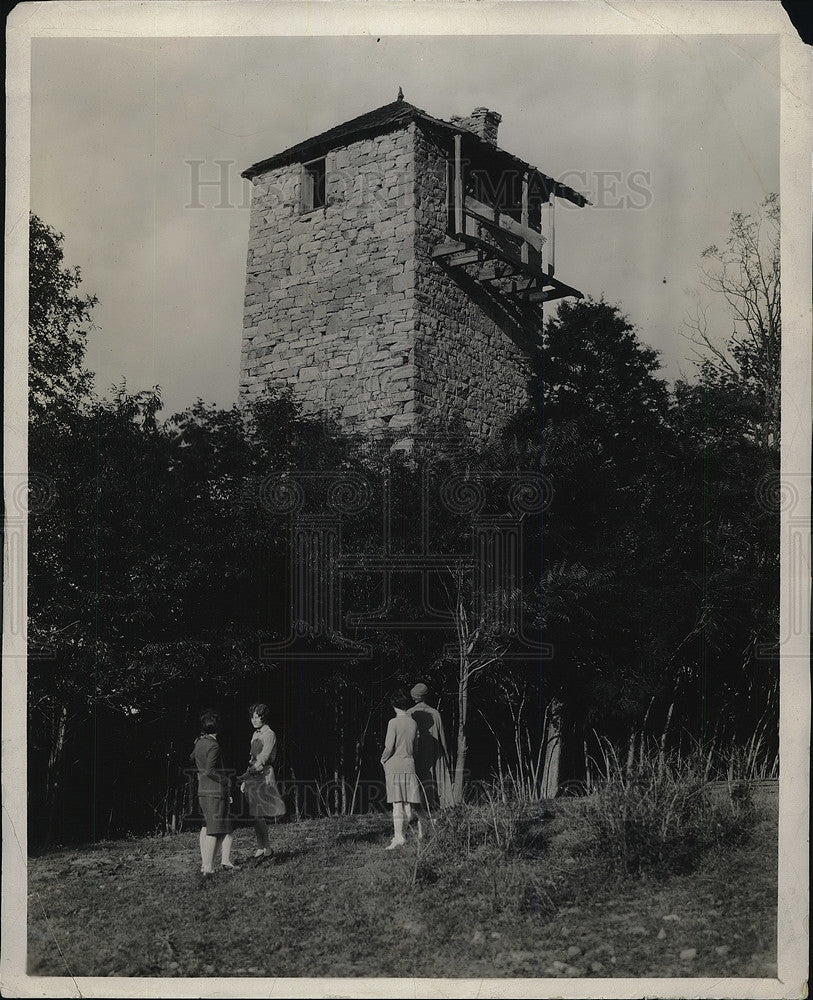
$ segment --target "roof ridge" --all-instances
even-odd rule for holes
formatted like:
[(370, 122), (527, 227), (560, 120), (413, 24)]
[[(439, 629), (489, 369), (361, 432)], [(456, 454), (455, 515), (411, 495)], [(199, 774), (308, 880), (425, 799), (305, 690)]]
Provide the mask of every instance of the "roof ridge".
[(252, 165), (241, 173), (242, 177), (250, 179), (268, 170), (302, 161), (305, 157), (316, 158), (337, 145), (339, 140), (351, 141), (364, 135), (377, 132), (389, 126), (395, 126), (418, 119), (451, 131), (462, 130), (484, 147), (512, 160), (539, 175), (552, 184), (552, 190), (559, 196), (581, 206), (590, 204), (589, 200), (569, 187), (561, 184), (517, 155), (489, 142), (466, 126), (435, 117), (400, 97), (395, 100), (337, 125), (323, 132), (305, 139), (275, 154)]

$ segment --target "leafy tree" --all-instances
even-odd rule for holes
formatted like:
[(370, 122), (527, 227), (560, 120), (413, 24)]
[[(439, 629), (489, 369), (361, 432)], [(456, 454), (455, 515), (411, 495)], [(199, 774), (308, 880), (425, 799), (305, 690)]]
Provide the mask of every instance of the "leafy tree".
[(550, 499), (541, 518), (527, 523), (529, 565), (534, 565), (541, 590), (537, 620), (553, 652), (543, 669), (548, 690), (559, 704), (563, 738), (562, 780), (577, 778), (584, 767), (584, 736), (594, 728), (609, 732), (642, 715), (653, 694), (663, 688), (662, 646), (668, 646), (668, 635), (661, 635), (672, 571), (665, 542), (662, 502), (670, 461), (669, 394), (657, 357), (617, 306), (589, 299), (565, 304), (545, 324), (540, 351), (529, 384), (529, 406), (506, 428), (506, 447), (536, 464), (546, 481)]
[(63, 234), (57, 232), (34, 214), (29, 215), (29, 405), (32, 419), (37, 419), (58, 400), (78, 404), (91, 390), (93, 375), (83, 367), (87, 334), (92, 310), (99, 300), (93, 295), (82, 296), (76, 293), (81, 283), (80, 268), (63, 266)]
[(779, 443), (780, 413), (781, 300), (780, 263), (780, 212), (778, 195), (771, 193), (752, 215), (735, 211), (731, 217), (729, 233), (723, 246), (711, 245), (703, 253), (704, 287), (725, 301), (732, 328), (727, 337), (721, 338), (708, 329), (706, 314), (702, 309), (690, 325), (690, 338), (696, 346), (701, 384), (739, 397), (739, 404), (749, 415), (747, 431), (761, 448), (777, 448)]
[[(375, 740), (367, 737), (383, 722), (382, 695), (394, 682), (422, 677), (451, 700), (457, 747), (455, 795), (462, 799), (464, 772), (493, 764), (493, 755), (476, 760), (478, 733), (516, 749), (516, 774), (528, 773), (519, 737), (536, 711), (545, 754), (543, 720), (556, 716), (565, 740), (561, 778), (578, 777), (590, 729), (612, 733), (631, 720), (640, 721), (651, 701), (683, 700), (673, 718), (716, 712), (746, 689), (755, 705), (767, 690), (754, 649), (773, 623), (776, 553), (771, 514), (753, 504), (755, 476), (772, 467), (777, 438), (763, 388), (770, 383), (773, 355), (743, 333), (729, 348), (730, 362), (705, 358), (697, 385), (680, 383), (670, 399), (657, 358), (617, 307), (591, 300), (564, 304), (545, 325), (526, 408), (488, 449), (467, 440), (418, 447), (411, 458), (345, 435), (324, 418), (306, 415), (290, 392), (271, 393), (247, 413), (198, 403), (162, 424), (160, 391), (129, 394), (123, 384), (109, 401), (93, 399), (81, 352), (94, 298), (78, 296), (79, 273), (62, 267), (61, 237), (31, 217), (42, 236), (32, 314), (36, 392), (32, 394), (30, 449), (32, 466), (51, 481), (56, 502), (30, 516), (30, 598), (32, 782), (53, 825), (69, 760), (92, 760), (91, 777), (102, 766), (86, 733), (99, 743), (119, 719), (162, 727), (149, 766), (158, 768), (196, 703), (214, 696), (226, 701), (282, 693), (285, 714), (300, 721), (288, 736), (298, 778), (312, 772), (333, 783), (329, 808), (348, 810), (361, 803), (361, 771), (379, 777)], [(347, 585), (347, 616), (336, 636), (302, 633), (297, 640), (309, 655), (306, 681), (295, 653), (261, 662), (259, 644), (289, 636), (294, 625), (290, 597), (291, 523), (270, 494), (297, 477), (342, 472), (367, 483), (370, 502), (361, 515), (342, 520), (325, 490), (309, 490), (309, 516), (341, 519), (342, 547), (358, 555), (359, 570)], [(381, 535), (380, 513), (388, 515), (390, 552), (413, 553), (426, 530), (433, 553), (472, 552), (474, 519), (442, 499), (452, 481), (492, 499), (488, 485), (528, 473), (547, 496), (543, 511), (524, 515), (515, 592), (494, 592), (492, 608), (453, 565), (444, 575), (447, 614), (425, 627), (427, 593), (415, 590), (415, 577), (383, 580), (380, 561)], [(518, 607), (528, 631), (552, 646), (552, 660), (525, 653), (511, 619)], [(370, 642), (377, 662), (331, 661), (335, 643)], [(432, 517), (423, 520), (418, 497), (427, 497)], [(736, 238), (754, 235), (744, 216)], [(439, 592), (428, 596), (434, 610), (445, 604)]]
[(760, 484), (775, 469), (771, 455), (757, 445), (741, 396), (716, 382), (677, 385), (671, 421), (675, 435), (674, 459), (665, 504), (674, 533), (669, 550), (684, 597), (676, 618), (684, 634), (672, 658), (680, 690), (679, 699), (695, 706), (697, 736), (707, 736), (715, 725), (731, 736), (751, 736), (764, 713), (770, 717), (775, 711), (779, 581), (778, 514), (761, 502)]
[(693, 582), (695, 612), (682, 665), (684, 687), (701, 692), (705, 714), (728, 733), (749, 736), (761, 722), (775, 728), (777, 707), (777, 651), (779, 588), (779, 509), (771, 504), (771, 483), (779, 474), (781, 314), (778, 197), (771, 193), (753, 214), (733, 213), (725, 245), (709, 247), (703, 252), (705, 287), (725, 302), (731, 327), (728, 335), (709, 329), (703, 311), (690, 324), (690, 337), (696, 346), (697, 383), (677, 382), (671, 419), (676, 438), (675, 482), (681, 494), (683, 523), (689, 512), (702, 531), (695, 530), (691, 554), (685, 551), (683, 562)]

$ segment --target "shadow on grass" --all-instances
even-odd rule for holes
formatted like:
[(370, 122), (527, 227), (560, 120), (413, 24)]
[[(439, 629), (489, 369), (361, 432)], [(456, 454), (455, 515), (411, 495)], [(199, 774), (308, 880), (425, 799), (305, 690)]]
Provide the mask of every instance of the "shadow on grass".
[(314, 853), (313, 847), (293, 847), (282, 849), (274, 849), (271, 859), (256, 859), (261, 863), (270, 861), (273, 864), (280, 864), (292, 861), (298, 858), (307, 856)]
[(378, 843), (389, 830), (382, 825), (381, 829), (374, 829), (363, 831), (353, 831), (345, 833), (340, 833), (336, 835), (336, 842), (340, 844), (348, 843)]

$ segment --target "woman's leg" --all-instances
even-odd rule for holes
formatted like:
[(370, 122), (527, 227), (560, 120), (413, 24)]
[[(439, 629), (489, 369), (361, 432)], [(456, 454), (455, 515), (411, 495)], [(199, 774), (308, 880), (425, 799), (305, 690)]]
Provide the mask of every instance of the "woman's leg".
[(416, 822), (416, 834), (418, 840), (422, 840), (424, 836), (424, 830), (421, 815), (421, 807), (417, 806), (413, 806), (413, 812)]
[(203, 838), (202, 845), (203, 872), (210, 875), (213, 871), (215, 853), (219, 838), (215, 836), (208, 835)]
[(404, 807), (405, 813), (405, 828), (408, 828), (415, 819), (416, 823), (416, 833), (419, 840), (423, 838), (423, 826), (420, 814), (420, 807), (416, 804), (406, 803)]
[(229, 833), (223, 836), (221, 850), (221, 864), (226, 867), (231, 867), (231, 851), (234, 837), (233, 833)]
[(393, 822), (394, 836), (389, 846), (385, 849), (390, 850), (396, 847), (401, 846), (405, 843), (404, 836), (404, 804), (401, 802), (393, 802)]
[(263, 818), (256, 818), (254, 824), (255, 833), (258, 847), (258, 851), (262, 850), (264, 854), (269, 854), (269, 838), (267, 821)]
[(207, 837), (207, 829), (204, 824), (201, 828), (199, 838), (199, 842), (201, 858), (201, 869), (202, 871), (206, 868), (205, 861), (205, 844)]

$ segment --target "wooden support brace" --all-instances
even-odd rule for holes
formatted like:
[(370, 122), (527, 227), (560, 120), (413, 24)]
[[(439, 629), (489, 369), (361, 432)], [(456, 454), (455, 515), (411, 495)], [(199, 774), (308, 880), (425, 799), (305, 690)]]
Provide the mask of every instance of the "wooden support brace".
[[(446, 259), (450, 265), (455, 266), (493, 260), (498, 263), (501, 277), (509, 277), (513, 275), (523, 275), (528, 281), (520, 291), (530, 301), (548, 301), (569, 296), (582, 299), (582, 293), (576, 289), (563, 283), (541, 269), (541, 261), (523, 262), (518, 252), (513, 252), (504, 246), (498, 246), (470, 234), (462, 233), (460, 240), (448, 240), (432, 249), (432, 257), (436, 259)], [(483, 281), (497, 280), (496, 271), (494, 279), (484, 274)], [(531, 291), (529, 286), (533, 281), (540, 287)]]
[(555, 272), (555, 198), (552, 193), (549, 203), (549, 245), (548, 273), (551, 277)]
[(450, 266), (461, 266), (479, 262), (482, 255), (476, 250), (466, 250), (448, 257), (447, 261)]
[(557, 285), (556, 287), (533, 292), (528, 296), (529, 303), (543, 302), (549, 302), (565, 297), (572, 296), (578, 299), (583, 298), (583, 294), (577, 290), (565, 285)]
[(501, 234), (507, 234), (523, 241), (536, 251), (541, 253), (545, 242), (545, 237), (528, 226), (518, 222), (509, 215), (498, 212), (490, 206), (468, 195), (464, 202), (466, 215), (487, 228)]
[(458, 132), (454, 138), (454, 194), (455, 202), (454, 206), (455, 214), (455, 233), (460, 235), (464, 230), (464, 213), (462, 163), (462, 137)]
[(454, 254), (467, 249), (467, 245), (463, 242), (451, 240), (447, 240), (434, 248), (431, 252), (431, 256), (435, 259), (449, 257)]
[(573, 297), (577, 299), (584, 299), (584, 294), (577, 290), (570, 291), (564, 290), (560, 290), (550, 297), (551, 299), (567, 297)]

